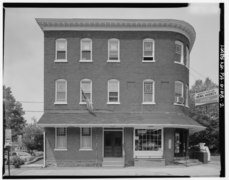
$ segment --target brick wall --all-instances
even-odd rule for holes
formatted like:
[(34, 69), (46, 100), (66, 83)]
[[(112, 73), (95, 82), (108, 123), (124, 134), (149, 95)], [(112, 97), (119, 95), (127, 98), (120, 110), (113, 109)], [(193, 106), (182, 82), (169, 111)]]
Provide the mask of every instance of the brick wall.
[(92, 151), (80, 151), (80, 128), (67, 128), (67, 151), (55, 151), (55, 128), (45, 128), (46, 136), (46, 165), (68, 166), (97, 166), (95, 165), (101, 166), (102, 162), (102, 128), (93, 128), (92, 131)]
[[(184, 66), (174, 63), (176, 58), (175, 53), (175, 39), (184, 42), (185, 46), (189, 44), (186, 37), (180, 34), (172, 32), (104, 32), (90, 31), (66, 32), (68, 31), (55, 32), (49, 31), (45, 32), (44, 51), (44, 110), (78, 110), (85, 109), (85, 105), (80, 105), (80, 89), (79, 85), (81, 79), (87, 78), (92, 80), (93, 104), (95, 109), (106, 109), (116, 111), (148, 111), (157, 110), (176, 111), (182, 107), (173, 105), (174, 99), (174, 81), (179, 80), (187, 84), (189, 81), (188, 69)], [(68, 90), (67, 105), (54, 105), (55, 95), (55, 79), (65, 78), (68, 82)], [(155, 80), (155, 97), (156, 105), (142, 105), (142, 84), (144, 79), (151, 79)], [(114, 78), (120, 80), (120, 105), (107, 105), (107, 81)], [(146, 38), (151, 38), (155, 39), (155, 56), (156, 62), (152, 63), (142, 62), (142, 40)], [(68, 47), (67, 51), (68, 63), (55, 63), (55, 40), (58, 38), (66, 38), (68, 42)], [(88, 63), (79, 62), (80, 56), (80, 38), (92, 38), (92, 43), (93, 63)], [(120, 39), (120, 56), (121, 62), (117, 63), (106, 62), (108, 58), (108, 39), (115, 38)]]
[[(164, 154), (165, 164), (168, 165), (173, 163), (174, 153), (174, 137), (175, 129), (173, 128), (164, 128)], [(171, 148), (169, 148), (169, 139), (171, 142)]]
[(124, 143), (125, 151), (125, 166), (134, 166), (133, 150), (133, 133), (134, 129), (132, 128), (124, 128), (124, 141), (125, 145)]

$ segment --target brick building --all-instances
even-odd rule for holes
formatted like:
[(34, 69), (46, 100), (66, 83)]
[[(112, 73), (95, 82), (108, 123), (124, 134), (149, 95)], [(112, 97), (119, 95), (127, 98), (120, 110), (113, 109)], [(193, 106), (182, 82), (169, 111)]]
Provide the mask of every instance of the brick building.
[(187, 156), (188, 139), (190, 132), (204, 130), (205, 128), (187, 116), (188, 111), (189, 65), (189, 56), (195, 40), (195, 31), (191, 25), (183, 21), (165, 19), (157, 20), (73, 19), (36, 19), (44, 34), (44, 113), (38, 124), (45, 129), (45, 157), (46, 165), (69, 166), (117, 166), (166, 165), (172, 163), (174, 159)]

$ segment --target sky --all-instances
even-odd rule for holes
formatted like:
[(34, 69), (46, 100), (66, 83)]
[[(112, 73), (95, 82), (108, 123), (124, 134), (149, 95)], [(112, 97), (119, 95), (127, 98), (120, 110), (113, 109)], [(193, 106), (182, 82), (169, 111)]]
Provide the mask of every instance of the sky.
[(17, 101), (21, 102), (25, 112), (24, 116), (28, 123), (32, 122), (30, 118), (35, 117), (38, 121), (43, 112), (43, 98), (44, 92), (43, 81), (44, 77), (43, 73), (44, 69), (44, 44), (44, 39), (42, 31), (36, 22), (34, 18), (104, 18), (108, 19), (112, 18), (121, 19), (174, 19), (183, 20), (191, 24), (194, 28), (196, 32), (196, 40), (190, 55), (190, 76), (189, 83), (191, 87), (197, 79), (205, 80), (206, 76), (218, 85), (218, 49), (219, 17), (220, 13), (218, 3), (195, 3), (185, 8), (154, 9), (152, 8), (91, 8), (67, 8), (5, 8), (4, 44), (3, 78), (3, 84), (11, 88), (13, 94)]

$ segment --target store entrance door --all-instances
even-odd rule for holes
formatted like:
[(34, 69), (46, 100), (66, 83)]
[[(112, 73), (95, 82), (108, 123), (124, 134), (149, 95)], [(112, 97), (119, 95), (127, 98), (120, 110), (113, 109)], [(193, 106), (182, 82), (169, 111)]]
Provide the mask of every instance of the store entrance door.
[(104, 131), (104, 157), (122, 157), (122, 131)]
[(175, 131), (174, 144), (174, 156), (177, 157), (184, 157), (186, 156), (187, 148), (187, 130), (182, 129), (178, 129)]

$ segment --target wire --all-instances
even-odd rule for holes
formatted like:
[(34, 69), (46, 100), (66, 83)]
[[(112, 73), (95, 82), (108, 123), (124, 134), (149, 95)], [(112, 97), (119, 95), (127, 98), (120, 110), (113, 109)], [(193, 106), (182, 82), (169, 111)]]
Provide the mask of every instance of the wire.
[(45, 102), (35, 101), (19, 101), (17, 102), (26, 103), (43, 103)]
[(25, 112), (45, 112), (43, 111), (39, 111), (27, 110), (29, 111), (23, 110)]
[(190, 67), (191, 70), (201, 76), (205, 79), (208, 77), (200, 73), (194, 69)]

